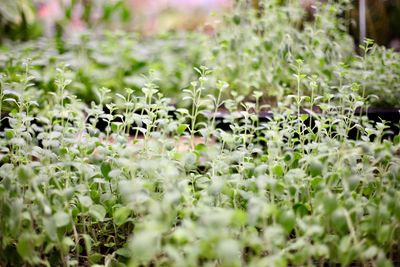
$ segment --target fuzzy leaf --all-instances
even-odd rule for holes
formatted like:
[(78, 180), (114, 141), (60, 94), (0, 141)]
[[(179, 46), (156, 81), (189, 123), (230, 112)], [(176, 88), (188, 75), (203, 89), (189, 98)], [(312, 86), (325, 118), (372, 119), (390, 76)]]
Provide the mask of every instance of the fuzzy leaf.
[(102, 205), (94, 204), (96, 205), (92, 205), (89, 210), (89, 214), (97, 220), (99, 221), (103, 221), (106, 215), (106, 211), (104, 207)]

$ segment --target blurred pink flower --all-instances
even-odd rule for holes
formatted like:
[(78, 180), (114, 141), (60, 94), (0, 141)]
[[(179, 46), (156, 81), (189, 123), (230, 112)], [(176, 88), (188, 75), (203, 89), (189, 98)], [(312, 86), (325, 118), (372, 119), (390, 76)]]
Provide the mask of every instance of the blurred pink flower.
[(229, 1), (227, 0), (169, 0), (171, 6), (179, 8), (181, 7), (190, 8), (197, 8), (208, 9), (219, 8), (227, 5)]
[(45, 20), (53, 20), (58, 18), (63, 15), (58, 1), (47, 1), (49, 2), (41, 3), (38, 6), (38, 16), (44, 19)]
[(149, 0), (145, 1), (141, 0), (130, 0), (133, 6), (147, 13), (156, 13), (168, 7), (176, 9), (203, 9), (207, 10), (226, 7), (232, 0)]
[[(184, 22), (180, 24), (190, 25), (194, 25), (205, 20), (208, 14), (213, 10), (218, 10), (227, 8), (233, 0), (125, 0), (134, 14), (134, 23), (143, 28), (145, 32), (152, 32), (157, 30), (157, 28), (163, 28), (165, 21), (160, 22), (160, 17), (166, 9), (171, 9), (177, 11), (177, 13), (173, 12), (177, 18), (181, 17)], [(74, 3), (70, 0), (38, 0), (38, 15), (44, 24), (46, 35), (51, 36), (55, 30), (55, 23), (64, 19), (64, 13), (61, 6), (68, 6)], [(68, 22), (68, 32), (79, 32), (85, 29), (88, 25), (82, 20), (83, 6), (83, 0), (79, 0), (74, 4), (70, 20)], [(101, 19), (102, 12), (101, 5), (95, 5), (95, 9), (92, 10), (91, 19), (95, 21)], [(193, 28), (191, 26), (187, 28)]]

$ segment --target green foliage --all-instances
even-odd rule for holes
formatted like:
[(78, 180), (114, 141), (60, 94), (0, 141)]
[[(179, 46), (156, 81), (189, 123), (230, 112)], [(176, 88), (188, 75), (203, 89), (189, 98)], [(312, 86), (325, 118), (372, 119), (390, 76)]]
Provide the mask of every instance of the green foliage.
[(280, 1), (262, 0), (257, 2), (258, 8), (252, 8), (252, 1), (238, 1), (234, 11), (226, 17), (224, 27), (228, 28), (217, 33), (218, 44), (213, 51), (213, 56), (218, 70), (223, 79), (229, 82), (233, 88), (243, 94), (247, 94), (255, 90), (259, 90), (278, 101), (282, 100), (285, 95), (295, 90), (296, 85), (291, 77), (292, 73), (287, 63), (294, 64), (298, 58), (305, 62), (304, 71), (308, 74), (318, 74), (319, 78), (325, 82), (334, 83), (336, 78), (335, 72), (339, 62), (349, 62), (353, 52), (353, 42), (350, 36), (344, 32), (344, 20), (340, 19), (339, 15), (346, 10), (346, 6), (338, 4), (332, 5), (317, 2), (315, 17), (312, 21), (306, 19), (306, 12), (298, 1)]
[[(236, 1), (232, 11), (227, 14), (213, 36), (197, 33), (170, 33), (149, 38), (142, 38), (135, 34), (123, 32), (113, 32), (99, 35), (94, 33), (84, 34), (78, 39), (64, 40), (59, 36), (55, 41), (43, 40), (17, 45), (13, 44), (7, 45), (0, 58), (0, 71), (15, 73), (25, 58), (32, 58), (32, 67), (36, 72), (34, 83), (39, 88), (48, 91), (56, 91), (53, 82), (56, 78), (55, 67), (62, 63), (68, 64), (72, 68), (68, 78), (74, 82), (69, 89), (88, 103), (95, 99), (95, 92), (100, 88), (105, 87), (120, 93), (122, 89), (128, 87), (139, 91), (145, 81), (140, 75), (154, 69), (155, 76), (160, 82), (160, 89), (163, 94), (172, 98), (176, 104), (187, 105), (178, 101), (182, 96), (179, 89), (188, 87), (195, 76), (191, 70), (192, 66), (207, 65), (213, 69), (213, 79), (226, 81), (230, 85), (230, 89), (223, 92), (220, 99), (226, 99), (232, 91), (251, 99), (254, 91), (261, 92), (260, 102), (274, 105), (285, 100), (285, 95), (296, 94), (298, 84), (292, 77), (297, 60), (302, 60), (302, 72), (308, 76), (315, 75), (319, 78), (311, 87), (311, 81), (303, 80), (302, 95), (322, 94), (331, 93), (331, 87), (339, 87), (344, 84), (360, 83), (359, 94), (367, 99), (370, 105), (379, 106), (400, 106), (399, 100), (400, 54), (376, 45), (370, 40), (366, 40), (361, 46), (361, 56), (356, 55), (352, 37), (347, 32), (349, 23), (345, 18), (351, 7), (347, 0), (324, 3), (317, 1), (313, 18), (309, 18), (299, 1), (283, 1), (263, 0), (257, 1), (259, 7), (254, 9), (252, 1)], [(24, 28), (15, 30), (16, 34), (35, 32), (27, 27), (34, 24), (33, 9), (29, 1), (8, 1), (0, 9), (0, 22)], [(101, 28), (102, 23), (90, 21), (90, 13), (99, 7), (103, 15), (101, 22), (110, 23), (115, 14), (124, 17), (127, 11), (123, 1), (108, 2), (96, 1), (92, 3), (85, 3), (82, 18), (88, 25), (92, 23)], [(71, 1), (70, 5), (66, 5), (64, 22), (68, 22), (73, 8), (79, 2)]]
[[(373, 105), (380, 105), (399, 106), (398, 100), (400, 69), (400, 55), (395, 52), (373, 44), (368, 40), (362, 45), (364, 54), (360, 57), (354, 54), (354, 41), (348, 33), (348, 21), (344, 19), (350, 8), (349, 1), (331, 1), (327, 3), (320, 1), (315, 1), (315, 13), (312, 20), (308, 18), (306, 12), (299, 1), (283, 1), (261, 0), (256, 2), (259, 8), (252, 8), (252, 1), (237, 1), (234, 10), (226, 15), (220, 31), (216, 31), (216, 44), (211, 46), (210, 64), (214, 65), (215, 72), (219, 79), (227, 81), (232, 89), (244, 95), (249, 95), (254, 91), (261, 91), (273, 104), (283, 101), (286, 95), (296, 93), (297, 83), (292, 78), (292, 72), (288, 65), (295, 65), (298, 58), (303, 61), (303, 72), (309, 76), (317, 74), (319, 80), (314, 92), (320, 94), (330, 93), (330, 88), (324, 85), (339, 86), (343, 84), (360, 83), (367, 94), (371, 96), (369, 100)], [(305, 86), (302, 93), (306, 95), (311, 95), (311, 86)]]
[(39, 27), (36, 22), (36, 16), (34, 8), (32, 1), (28, 0), (2, 0), (0, 7), (0, 44), (4, 39), (9, 38), (15, 40), (27, 40), (40, 34)]
[[(299, 23), (303, 15), (293, 12), (298, 8), (269, 1), (264, 10), (276, 10), (277, 21), (289, 19), (289, 34), (305, 40), (293, 43), (293, 57), (274, 56), (276, 46), (268, 43), (265, 52), (259, 52), (251, 43), (260, 34), (277, 34), (276, 39), (283, 38), (270, 19), (261, 15), (255, 16), (271, 29), (270, 33), (245, 32), (243, 26), (256, 25), (257, 19), (234, 14), (232, 37), (244, 37), (240, 50), (221, 50), (210, 60), (208, 51), (198, 43), (213, 42), (202, 35), (166, 36), (151, 40), (142, 40), (128, 34), (106, 34), (99, 39), (91, 34), (78, 40), (65, 42), (63, 50), (49, 41), (31, 42), (3, 49), (9, 52), (1, 57), (0, 100), (0, 266), (7, 266), (270, 266), (357, 265), (366, 266), (396, 266), (400, 236), (400, 135), (390, 140), (383, 139), (388, 129), (384, 122), (374, 124), (354, 111), (372, 103), (371, 90), (378, 90), (385, 80), (397, 87), (398, 55), (375, 46), (367, 39), (360, 58), (349, 52), (350, 64), (342, 65), (337, 57), (323, 57), (335, 52), (346, 53), (347, 48), (329, 48), (329, 40), (342, 40), (335, 20), (322, 28), (331, 35), (314, 38), (314, 45), (309, 34), (313, 26)], [(273, 95), (273, 90), (277, 93), (273, 119), (261, 122), (258, 115), (265, 109), (266, 94)], [(274, 59), (271, 69), (266, 63), (248, 72), (248, 59), (239, 52), (242, 47), (245, 54)], [(219, 129), (216, 114), (222, 107), (231, 113), (223, 120), (228, 130)], [(263, 86), (269, 83), (264, 74), (277, 75), (271, 81), (277, 87), (267, 93)], [(323, 64), (318, 68), (308, 48), (322, 54)], [(224, 59), (213, 68), (188, 66)], [(330, 22), (329, 12), (337, 14), (336, 9), (320, 11), (327, 16), (316, 19)], [(377, 63), (383, 53), (390, 72)], [(229, 74), (230, 65), (238, 69), (237, 76)], [(357, 131), (357, 140), (349, 140), (349, 134)], [(381, 73), (376, 79), (369, 78), (371, 73)], [(304, 109), (311, 111), (302, 115)]]
[[(272, 121), (262, 122), (253, 114), (259, 109), (256, 103), (241, 104), (239, 94), (224, 102), (233, 115), (225, 120), (231, 131), (216, 129), (215, 115), (211, 115), (221, 103), (219, 99), (204, 95), (205, 91), (215, 87), (220, 93), (228, 88), (225, 82), (214, 82), (213, 75), (205, 66), (194, 70), (200, 75), (185, 92), (191, 108), (175, 108), (160, 92), (151, 74), (138, 95), (131, 88), (118, 95), (119, 102), (110, 104), (111, 90), (102, 87), (97, 93), (99, 103), (85, 104), (71, 94), (70, 89), (76, 81), (68, 79), (72, 72), (62, 65), (57, 69), (56, 92), (38, 93), (30, 78), (36, 72), (26, 60), (23, 73), (4, 73), (1, 94), (12, 111), (3, 117), (9, 122), (0, 139), (0, 234), (0, 265), (69, 265), (138, 266), (142, 265), (181, 266), (215, 265), (224, 266), (299, 266), (324, 264), (394, 266), (398, 249), (400, 212), (399, 199), (400, 161), (398, 135), (392, 141), (381, 139), (387, 127), (382, 123), (373, 126), (365, 117), (353, 115), (355, 110), (366, 101), (358, 93), (359, 86), (355, 84), (332, 89), (333, 94), (304, 97), (300, 92), (309, 77), (303, 73), (300, 60), (294, 79), (299, 85), (298, 95), (289, 96), (286, 104), (276, 108)], [(310, 114), (316, 123), (311, 124), (296, 112), (300, 109), (321, 106), (322, 113)], [(347, 139), (351, 129), (359, 129), (358, 140)], [(101, 119), (108, 125), (103, 133), (95, 127)]]
[[(54, 82), (57, 75), (56, 68), (61, 64), (68, 65), (66, 78), (73, 81), (68, 90), (89, 103), (96, 98), (96, 91), (103, 87), (109, 88), (114, 92), (121, 92), (123, 88), (131, 88), (138, 92), (146, 81), (142, 75), (152, 70), (155, 79), (159, 79), (164, 94), (169, 96), (178, 95), (182, 87), (186, 87), (195, 76), (191, 66), (200, 65), (202, 58), (201, 47), (191, 44), (200, 42), (205, 37), (195, 33), (182, 36), (181, 34), (160, 36), (153, 40), (143, 40), (135, 34), (118, 32), (120, 33), (107, 33), (102, 36), (91, 34), (83, 35), (77, 40), (65, 41), (61, 50), (53, 40), (27, 42), (22, 45), (8, 47), (0, 58), (0, 71), (14, 74), (22, 71), (21, 64), (27, 56), (32, 59), (31, 64), (34, 85), (44, 91), (57, 91)], [(7, 82), (11, 83), (19, 78), (9, 75)]]

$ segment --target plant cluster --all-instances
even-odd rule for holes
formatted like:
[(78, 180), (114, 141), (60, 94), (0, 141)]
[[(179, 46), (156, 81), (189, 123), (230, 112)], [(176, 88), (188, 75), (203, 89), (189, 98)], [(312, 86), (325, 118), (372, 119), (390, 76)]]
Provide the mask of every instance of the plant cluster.
[(37, 24), (35, 12), (34, 5), (31, 0), (2, 0), (0, 7), (0, 43), (2, 43), (3, 39), (22, 40), (27, 40), (31, 38), (39, 36), (39, 28)]
[(63, 42), (45, 39), (27, 42), (20, 45), (4, 47), (0, 59), (0, 71), (9, 74), (5, 77), (10, 84), (17, 79), (14, 74), (23, 71), (22, 63), (28, 58), (32, 59), (30, 65), (34, 83), (37, 90), (56, 91), (54, 84), (57, 74), (55, 70), (60, 64), (69, 65), (70, 71), (66, 74), (72, 81), (69, 90), (87, 103), (95, 99), (95, 92), (102, 87), (106, 87), (117, 93), (123, 88), (128, 87), (140, 90), (145, 81), (142, 76), (151, 69), (162, 84), (163, 93), (169, 96), (179, 95), (180, 90), (188, 84), (194, 76), (191, 70), (192, 66), (200, 65), (202, 56), (201, 47), (192, 44), (202, 41), (203, 36), (195, 33), (182, 35), (178, 34), (165, 35), (153, 40), (143, 40), (135, 34), (119, 32), (116, 33), (106, 33), (100, 37), (90, 33), (82, 35), (80, 38)]
[[(254, 91), (261, 91), (274, 102), (281, 102), (286, 95), (295, 92), (297, 85), (291, 78), (291, 70), (285, 67), (288, 62), (294, 64), (297, 59), (302, 59), (304, 63), (304, 72), (309, 75), (317, 74), (322, 83), (333, 86), (362, 82), (365, 96), (370, 95), (369, 102), (374, 105), (398, 106), (400, 67), (400, 57), (399, 53), (374, 45), (370, 39), (363, 42), (360, 48), (360, 56), (354, 53), (354, 41), (348, 33), (349, 23), (347, 18), (350, 8), (349, 1), (337, 1), (337, 3), (316, 1), (312, 18), (301, 5), (300, 1), (283, 1), (261, 0), (256, 2), (256, 8), (252, 8), (254, 1), (238, 1), (233, 11), (226, 16), (221, 26), (222, 30), (216, 32), (215, 41), (210, 58), (219, 78), (228, 82), (234, 90), (249, 96)], [(324, 86), (317, 89), (320, 94), (330, 93), (330, 86)], [(311, 94), (306, 90), (305, 94)]]
[[(360, 112), (376, 101), (372, 94), (378, 94), (384, 103), (396, 105), (399, 82), (399, 55), (365, 41), (360, 57), (352, 54), (346, 33), (337, 30), (341, 4), (322, 5), (313, 22), (304, 21), (301, 7), (263, 0), (257, 13), (243, 9), (226, 22), (233, 27), (213, 37), (195, 33), (187, 35), (173, 34), (152, 39), (143, 39), (124, 33), (112, 33), (99, 36), (89, 34), (75, 40), (51, 42), (45, 39), (1, 48), (0, 65), (0, 266), (321, 266), (397, 266), (400, 262), (400, 134), (390, 133), (386, 121), (373, 122)], [(274, 115), (266, 120), (259, 115), (270, 108)], [(216, 116), (222, 109), (229, 114), (222, 120)], [(190, 68), (203, 62), (211, 67)], [(245, 7), (246, 3), (238, 1), (238, 6)]]
[[(302, 61), (297, 59), (292, 75), (298, 85), (296, 94), (289, 96), (287, 104), (278, 106), (276, 114), (270, 121), (261, 122), (257, 115), (261, 108), (259, 101), (246, 103), (239, 95), (222, 101), (221, 95), (228, 91), (228, 84), (223, 82), (213, 83), (211, 71), (204, 67), (195, 69), (199, 76), (183, 94), (192, 105), (188, 108), (176, 108), (170, 105), (171, 100), (163, 96), (154, 78), (150, 75), (140, 93), (130, 89), (116, 95), (120, 102), (110, 102), (112, 92), (106, 88), (97, 89), (97, 102), (86, 106), (68, 90), (74, 82), (69, 79), (66, 67), (56, 68), (55, 92), (37, 94), (28, 61), (24, 65), (25, 70), (11, 86), (3, 74), (1, 81), (1, 101), (14, 107), (7, 117), (2, 118), (3, 128), (0, 141), (0, 237), (0, 265), (128, 266), (323, 266), (327, 263), (345, 266), (356, 264), (363, 266), (394, 266), (398, 260), (400, 233), (400, 155), (400, 135), (388, 141), (382, 138), (386, 130), (385, 123), (372, 124), (365, 117), (355, 115), (354, 111), (366, 103), (358, 92), (363, 87), (357, 84), (343, 85), (330, 94), (303, 96), (304, 83), (312, 91), (320, 85), (318, 77), (309, 78), (303, 71)], [(229, 124), (230, 131), (219, 130), (214, 113), (222, 104), (232, 113), (224, 122)], [(317, 104), (323, 112), (302, 114), (303, 109), (313, 110)], [(350, 131), (358, 131), (358, 137), (355, 141), (348, 138)], [(105, 132), (96, 128), (100, 120), (106, 123)], [(253, 96), (259, 100), (259, 92)]]
[[(248, 1), (238, 1), (232, 14), (226, 16), (214, 35), (210, 36), (200, 33), (171, 33), (150, 38), (144, 38), (132, 33), (108, 33), (100, 35), (93, 33), (83, 34), (80, 38), (71, 40), (48, 40), (44, 39), (28, 42), (20, 45), (10, 44), (3, 48), (3, 54), (0, 58), (0, 72), (13, 73), (20, 70), (21, 63), (27, 58), (32, 58), (32, 68), (36, 73), (33, 81), (39, 90), (54, 91), (55, 69), (60, 63), (70, 64), (72, 71), (69, 77), (73, 82), (69, 88), (80, 98), (89, 104), (94, 98), (94, 92), (103, 86), (117, 92), (126, 87), (140, 89), (143, 85), (144, 80), (141, 75), (152, 69), (160, 81), (163, 94), (172, 98), (175, 104), (179, 104), (182, 97), (181, 88), (188, 87), (191, 80), (196, 79), (191, 70), (192, 66), (207, 65), (214, 69), (213, 79), (227, 81), (230, 85), (230, 90), (222, 95), (223, 98), (229, 97), (231, 91), (245, 96), (249, 101), (253, 92), (260, 90), (263, 94), (261, 102), (276, 105), (284, 100), (287, 95), (296, 92), (297, 85), (291, 76), (292, 69), (286, 67), (288, 63), (294, 65), (296, 59), (303, 59), (303, 70), (308, 76), (317, 75), (323, 85), (316, 88), (316, 93), (322, 94), (329, 93), (332, 87), (339, 87), (344, 84), (361, 83), (360, 95), (367, 98), (370, 105), (379, 106), (399, 106), (400, 93), (400, 54), (376, 45), (370, 40), (366, 40), (360, 48), (360, 56), (354, 52), (353, 40), (346, 31), (346, 24), (343, 18), (349, 8), (345, 1), (319, 4), (312, 20), (307, 20), (307, 15), (300, 4), (267, 0), (259, 1), (258, 9), (252, 8)], [(307, 89), (303, 93), (310, 96), (311, 91)]]

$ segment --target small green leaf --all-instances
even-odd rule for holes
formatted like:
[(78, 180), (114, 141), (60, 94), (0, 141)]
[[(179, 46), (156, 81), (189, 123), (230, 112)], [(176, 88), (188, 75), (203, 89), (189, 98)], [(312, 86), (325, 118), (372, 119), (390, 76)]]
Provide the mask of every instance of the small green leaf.
[(89, 210), (89, 214), (97, 220), (99, 221), (103, 221), (106, 215), (106, 211), (104, 207), (100, 205), (96, 204), (97, 205), (92, 205)]
[(188, 125), (186, 124), (180, 124), (177, 129), (177, 133), (180, 134), (181, 134), (187, 129)]
[(307, 114), (301, 114), (301, 120), (302, 122), (306, 121), (309, 117), (309, 115)]
[(274, 166), (272, 170), (274, 174), (280, 177), (283, 176), (284, 172), (284, 169), (282, 165), (281, 164), (278, 164), (274, 165)]
[(105, 243), (104, 246), (110, 248), (114, 247), (115, 245), (115, 243), (113, 242), (109, 242), (111, 243)]
[(34, 173), (32, 169), (30, 167), (26, 166), (21, 166), (19, 167), (18, 168), (18, 176), (22, 184), (29, 184), (29, 181), (34, 177)]
[(323, 203), (324, 209), (327, 214), (331, 214), (337, 209), (338, 205), (337, 201), (334, 196), (333, 196), (330, 194), (325, 194), (322, 199)]
[(311, 176), (315, 177), (318, 176), (322, 176), (323, 169), (323, 165), (322, 164), (319, 160), (315, 159), (312, 159), (309, 164), (309, 169)]
[(201, 144), (197, 144), (195, 147), (195, 151), (200, 152), (204, 151), (206, 147), (204, 144), (200, 143)]
[(44, 229), (48, 236), (52, 241), (58, 241), (57, 230), (54, 218), (52, 217), (48, 217), (50, 218), (43, 218), (43, 223)]
[(239, 25), (241, 21), (241, 19), (239, 15), (235, 14), (233, 17), (233, 20), (234, 24)]
[(35, 257), (36, 255), (34, 245), (34, 239), (32, 235), (32, 234), (25, 233), (23, 234), (22, 234), (18, 241), (17, 248), (18, 253), (23, 259), (28, 261)]
[(67, 236), (63, 237), (63, 238), (61, 242), (61, 249), (63, 253), (68, 253), (70, 249), (71, 246), (72, 248), (75, 244), (72, 239), (71, 237)]
[(92, 241), (91, 237), (87, 234), (82, 234), (85, 246), (86, 254), (89, 255), (91, 254), (92, 248)]
[(393, 140), (393, 142), (395, 145), (399, 145), (400, 143), (400, 135), (396, 135)]
[(118, 255), (122, 256), (126, 258), (130, 258), (132, 254), (132, 253), (129, 248), (124, 247), (122, 248), (121, 248), (115, 251), (117, 252), (114, 252)]
[(105, 162), (101, 164), (101, 172), (104, 177), (107, 181), (110, 181), (111, 179), (109, 176), (109, 174), (111, 170), (111, 165), (108, 163)]
[(66, 226), (70, 223), (70, 216), (66, 213), (63, 211), (57, 211), (53, 216), (54, 221), (57, 227), (58, 228)]
[(140, 232), (135, 233), (132, 240), (130, 244), (130, 248), (132, 252), (132, 256), (142, 261), (147, 261), (153, 258), (157, 253), (159, 245), (158, 239), (158, 234), (153, 231), (138, 231)]
[(84, 207), (89, 208), (92, 204), (93, 203), (92, 199), (88, 196), (80, 196), (78, 197), (80, 204)]
[(315, 189), (319, 186), (318, 185), (322, 183), (323, 181), (322, 177), (318, 176), (317, 176), (313, 178), (312, 178), (311, 182), (311, 186), (314, 190)]
[(238, 210), (235, 210), (232, 216), (231, 220), (231, 224), (235, 226), (240, 227), (245, 225), (247, 221), (247, 213), (242, 210), (236, 209)]
[(89, 256), (89, 261), (92, 263), (99, 263), (102, 259), (104, 256), (102, 254), (98, 253), (94, 253)]
[(296, 214), (300, 215), (301, 217), (307, 215), (309, 212), (308, 208), (302, 203), (297, 203), (293, 205), (293, 208)]
[(63, 245), (67, 247), (70, 247), (75, 245), (75, 244), (72, 239), (73, 238), (68, 237), (64, 237), (62, 241)]
[(113, 132), (117, 132), (119, 128), (120, 124), (118, 123), (113, 123), (115, 122), (111, 123), (111, 129)]
[(114, 211), (113, 218), (114, 222), (116, 225), (120, 225), (124, 224), (127, 220), (131, 213), (131, 209), (127, 207), (123, 207), (119, 208)]
[(10, 130), (6, 130), (5, 133), (5, 137), (9, 140), (13, 138), (14, 136), (14, 131)]
[(238, 241), (231, 239), (225, 239), (220, 241), (216, 248), (216, 249), (218, 256), (222, 261), (224, 263), (228, 266), (231, 264), (234, 266), (236, 265), (235, 263), (240, 259), (241, 251), (240, 245)]
[(293, 229), (295, 225), (296, 221), (295, 215), (293, 211), (292, 210), (288, 210), (283, 212), (279, 215), (278, 220), (281, 225), (285, 230), (288, 235)]

